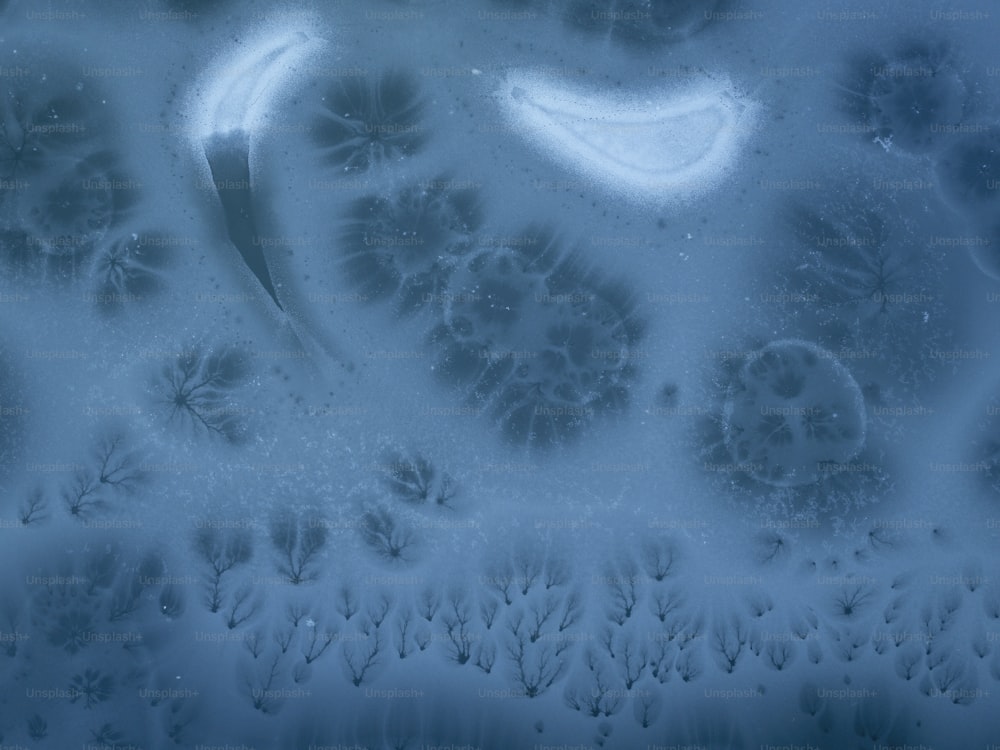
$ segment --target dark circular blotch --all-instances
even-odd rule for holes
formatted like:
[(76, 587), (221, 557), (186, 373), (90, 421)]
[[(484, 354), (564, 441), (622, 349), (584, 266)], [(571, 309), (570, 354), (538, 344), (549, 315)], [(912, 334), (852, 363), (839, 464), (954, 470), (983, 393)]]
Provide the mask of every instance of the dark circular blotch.
[(323, 97), (321, 113), (315, 117), (312, 130), (313, 140), (327, 163), (348, 172), (361, 172), (414, 155), (424, 146), (427, 136), (422, 120), (425, 106), (417, 81), (406, 72), (390, 71), (377, 78), (364, 78), (357, 76), (345, 76), (329, 87)]
[(448, 279), (459, 260), (474, 248), (474, 235), (482, 221), (478, 191), (471, 187), (454, 188), (455, 181), (442, 178), (408, 185), (391, 196), (366, 196), (355, 201), (350, 208), (340, 237), (341, 269), (359, 292), (372, 300), (391, 300), (398, 315), (410, 315), (426, 307), (439, 307), (445, 297)]
[(124, 219), (138, 199), (138, 183), (125, 177), (118, 167), (118, 160), (114, 152), (96, 152), (86, 159), (74, 161), (64, 172), (53, 171), (35, 176), (29, 185), (0, 210), (0, 230), (13, 241), (9, 247), (5, 247), (4, 258), (19, 273), (48, 281), (71, 281), (78, 277), (98, 246), (104, 242), (106, 235)]
[(941, 154), (936, 167), (942, 190), (946, 198), (956, 209), (983, 221), (994, 220), (1000, 207), (1000, 128), (990, 126), (981, 132), (960, 136), (955, 143)]
[(726, 445), (735, 464), (759, 481), (778, 487), (794, 487), (815, 483), (855, 457), (863, 447), (866, 433), (866, 414), (861, 390), (848, 370), (829, 352), (808, 342), (796, 340), (775, 341), (749, 357), (733, 382), (723, 410)]
[(103, 314), (112, 315), (120, 312), (130, 305), (147, 302), (164, 288), (166, 272), (173, 263), (173, 240), (168, 235), (152, 232), (130, 234), (109, 243), (103, 243), (93, 258), (93, 274), (96, 284), (94, 300), (98, 308)]
[(880, 53), (861, 54), (852, 61), (849, 74), (840, 86), (843, 108), (854, 119), (865, 125), (865, 137), (876, 140), (887, 148), (898, 148), (911, 153), (926, 153), (946, 142), (965, 119), (970, 99), (966, 82), (957, 68), (947, 45), (930, 41), (918, 41), (901, 45), (891, 57)]
[[(72, 65), (65, 61), (38, 58), (30, 54), (2, 61), (9, 74), (0, 78), (0, 177), (13, 187), (0, 192), (0, 204), (4, 195), (16, 190), (21, 183), (29, 183), (32, 177), (51, 170), (58, 172), (66, 170), (66, 160), (83, 159), (101, 148), (112, 128), (102, 93), (92, 80), (84, 77), (82, 65)], [(31, 50), (31, 43), (25, 43), (25, 48)]]
[(627, 404), (629, 386), (634, 378), (643, 328), (628, 290), (584, 271), (572, 258), (564, 258), (548, 230), (530, 229), (508, 243), (482, 250), (453, 275), (443, 309), (444, 322), (434, 329), (429, 341), (440, 350), (435, 370), (438, 377), (459, 391), (471, 405), (488, 416), (510, 443), (535, 448), (551, 447), (572, 440), (597, 416), (623, 410)]

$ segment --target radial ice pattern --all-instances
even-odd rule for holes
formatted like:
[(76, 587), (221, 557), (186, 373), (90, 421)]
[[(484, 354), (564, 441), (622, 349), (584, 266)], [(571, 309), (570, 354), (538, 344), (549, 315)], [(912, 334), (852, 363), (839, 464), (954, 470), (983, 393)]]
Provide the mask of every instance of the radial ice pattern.
[(866, 422), (862, 393), (852, 375), (831, 353), (804, 340), (774, 341), (747, 360), (732, 388), (725, 409), (726, 438), (733, 460), (757, 479), (773, 486), (791, 487), (814, 483), (855, 457), (864, 445)]
[(626, 96), (572, 88), (548, 76), (524, 72), (511, 72), (497, 96), (513, 130), (564, 164), (606, 188), (636, 201), (664, 203), (688, 200), (709, 191), (731, 169), (756, 119), (757, 105), (743, 98), (728, 80), (708, 77), (685, 89), (650, 95), (648, 91)]
[(645, 325), (628, 285), (602, 278), (594, 271), (585, 269), (575, 252), (565, 254), (551, 229), (530, 226), (503, 246), (491, 246), (475, 255), (449, 279), (449, 290), (444, 296), (443, 321), (428, 337), (440, 352), (435, 368), (437, 376), (463, 393), (469, 406), (488, 415), (511, 445), (543, 449), (569, 444), (599, 416), (621, 414), (628, 405), (631, 385), (637, 376)]

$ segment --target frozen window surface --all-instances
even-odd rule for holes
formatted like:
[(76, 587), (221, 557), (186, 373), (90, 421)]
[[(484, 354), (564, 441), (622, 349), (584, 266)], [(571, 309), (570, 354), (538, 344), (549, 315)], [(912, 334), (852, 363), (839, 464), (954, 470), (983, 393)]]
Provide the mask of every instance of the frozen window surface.
[(0, 743), (16, 747), (548, 748), (961, 748), (1000, 745), (992, 709), (1000, 673), (1000, 575), (995, 550), (1000, 486), (1000, 377), (993, 312), (1000, 297), (1000, 141), (996, 11), (986, 3), (783, 3), (778, 0), (383, 0), (277, 4), (227, 0), (0, 0), (0, 566)]

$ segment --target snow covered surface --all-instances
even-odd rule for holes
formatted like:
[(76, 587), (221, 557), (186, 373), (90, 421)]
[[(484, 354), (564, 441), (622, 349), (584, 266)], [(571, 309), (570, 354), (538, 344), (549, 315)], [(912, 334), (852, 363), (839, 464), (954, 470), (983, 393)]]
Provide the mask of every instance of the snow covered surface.
[(0, 566), (0, 747), (365, 748), (435, 747), (966, 748), (1000, 744), (994, 706), (1000, 677), (998, 330), (999, 88), (996, 11), (986, 4), (580, 0), (295, 2), (11, 0), (0, 2)]

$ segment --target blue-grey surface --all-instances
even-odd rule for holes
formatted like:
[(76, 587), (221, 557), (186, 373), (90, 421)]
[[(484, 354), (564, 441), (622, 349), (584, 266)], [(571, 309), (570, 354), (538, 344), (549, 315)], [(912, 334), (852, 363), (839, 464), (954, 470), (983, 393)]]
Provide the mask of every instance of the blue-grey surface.
[(7, 748), (782, 748), (965, 748), (999, 746), (1000, 632), (1000, 408), (997, 307), (1000, 297), (1000, 10), (992, 2), (763, 0), (372, 0), (271, 3), (230, 0), (0, 0), (0, 749)]

